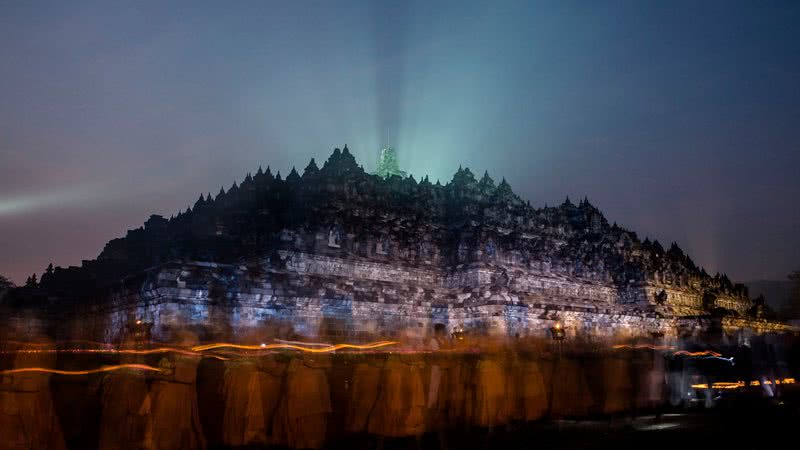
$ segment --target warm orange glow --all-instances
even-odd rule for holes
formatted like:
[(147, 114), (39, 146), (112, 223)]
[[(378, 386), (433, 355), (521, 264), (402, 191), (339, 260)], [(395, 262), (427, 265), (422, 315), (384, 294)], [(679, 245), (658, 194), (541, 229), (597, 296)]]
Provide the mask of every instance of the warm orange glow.
[(744, 381), (739, 381), (735, 382), (716, 382), (712, 384), (712, 387), (716, 389), (735, 389), (740, 388), (745, 386), (745, 385)]
[(163, 347), (158, 348), (138, 350), (134, 349), (51, 349), (31, 349), (7, 351), (0, 351), (0, 354), (29, 353), (62, 353), (85, 354), (115, 354), (146, 355), (162, 353), (174, 353), (191, 356), (200, 356), (213, 358), (225, 361), (230, 359), (214, 354), (202, 354), (196, 351), (188, 350), (179, 348)]
[(80, 371), (70, 371), (44, 368), (42, 367), (36, 367), (13, 369), (2, 371), (0, 371), (0, 375), (8, 375), (12, 374), (33, 372), (59, 374), (62, 375), (83, 375), (95, 373), (112, 371), (124, 369), (132, 369), (150, 371), (160, 372), (163, 370), (148, 365), (140, 364), (121, 364), (123, 365), (105, 366), (100, 368)]
[[(737, 389), (745, 386), (745, 381), (739, 381), (737, 382), (715, 382), (710, 386), (714, 389)], [(695, 384), (691, 385), (692, 388), (697, 389), (708, 389), (708, 384), (703, 383), (701, 384)]]
[(264, 350), (287, 349), (297, 350), (314, 353), (326, 353), (344, 349), (365, 350), (376, 349), (398, 344), (394, 341), (380, 341), (362, 345), (356, 344), (332, 344), (289, 342), (285, 341), (281, 343), (270, 344), (246, 345), (230, 343), (215, 343), (195, 346), (190, 349), (174, 347), (162, 347), (147, 349), (82, 348), (41, 348), (0, 351), (0, 354), (33, 353), (63, 353), (86, 354), (113, 354), (136, 355), (147, 355), (163, 353), (174, 353), (191, 356), (204, 356), (224, 360), (229, 359), (212, 353), (201, 353), (210, 350), (223, 348), (237, 350)]
[(709, 356), (720, 357), (723, 356), (719, 353), (710, 350), (697, 352), (690, 352), (685, 350), (682, 350), (674, 352), (674, 355), (697, 356)]
[(201, 352), (214, 349), (223, 348), (230, 348), (242, 350), (256, 350), (279, 349), (291, 349), (314, 353), (326, 353), (344, 349), (351, 349), (366, 350), (380, 348), (398, 344), (398, 342), (392, 341), (382, 341), (362, 345), (354, 344), (340, 344), (330, 345), (326, 347), (310, 347), (302, 345), (290, 344), (268, 344), (248, 345), (229, 343), (215, 343), (196, 346), (191, 349), (194, 351)]
[(83, 354), (98, 353), (129, 354), (146, 355), (160, 353), (178, 353), (186, 355), (196, 355), (197, 352), (179, 348), (169, 347), (161, 347), (157, 348), (139, 350), (133, 349), (87, 349), (83, 348), (65, 349), (57, 349), (53, 348), (45, 349), (24, 349), (0, 352), (1, 353), (85, 353)]
[[(716, 382), (712, 384), (712, 388), (717, 389), (734, 389), (743, 388), (747, 386), (754, 387), (761, 386), (761, 382), (757, 380), (750, 381), (749, 383), (741, 380), (736, 382)], [(794, 384), (795, 380), (794, 378), (786, 378), (782, 379), (777, 379), (773, 382), (777, 385), (784, 384)], [(697, 389), (707, 389), (708, 385), (704, 383), (698, 384), (691, 385), (692, 388)], [(771, 385), (774, 383), (770, 380), (766, 380), (762, 383), (765, 385)]]
[(621, 344), (616, 345), (612, 345), (612, 349), (647, 349), (656, 351), (667, 350), (672, 350), (676, 347), (670, 346), (661, 346), (645, 344), (629, 345)]

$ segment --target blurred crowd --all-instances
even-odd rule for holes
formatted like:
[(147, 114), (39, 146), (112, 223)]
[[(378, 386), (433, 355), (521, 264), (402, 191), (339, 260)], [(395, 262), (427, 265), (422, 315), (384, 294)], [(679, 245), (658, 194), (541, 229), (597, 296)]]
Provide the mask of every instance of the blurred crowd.
[[(731, 382), (744, 389), (754, 388), (763, 397), (779, 397), (797, 367), (795, 336), (754, 336), (746, 344), (712, 349), (693, 341), (666, 346), (658, 337), (620, 342), (540, 338), (503, 338), (449, 331), (439, 324), (424, 336), (403, 336), (396, 345), (375, 351), (316, 353), (295, 350), (227, 352), (224, 358), (192, 353), (115, 354), (35, 351), (58, 346), (40, 335), (34, 343), (4, 341), (0, 361), (0, 449), (193, 449), (250, 447), (319, 448), (335, 443), (344, 443), (349, 447), (382, 448), (386, 441), (419, 440), (423, 435), (436, 436), (440, 448), (448, 448), (453, 434), (483, 440), (494, 433), (547, 419), (601, 417), (616, 421), (643, 414), (658, 415), (669, 407), (713, 406)], [(114, 364), (137, 364), (154, 368), (148, 371), (132, 366), (105, 372), (74, 374), (78, 369)], [(198, 344), (196, 335), (177, 332), (172, 344), (181, 349)], [(146, 348), (149, 344), (133, 334), (119, 348)], [(57, 369), (64, 373), (17, 370), (30, 368)]]

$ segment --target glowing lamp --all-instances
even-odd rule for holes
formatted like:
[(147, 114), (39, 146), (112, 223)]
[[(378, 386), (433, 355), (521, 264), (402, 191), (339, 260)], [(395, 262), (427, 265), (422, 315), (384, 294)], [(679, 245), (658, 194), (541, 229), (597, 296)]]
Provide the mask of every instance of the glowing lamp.
[(550, 333), (552, 338), (557, 341), (563, 341), (565, 338), (565, 330), (560, 322), (556, 322), (550, 329)]

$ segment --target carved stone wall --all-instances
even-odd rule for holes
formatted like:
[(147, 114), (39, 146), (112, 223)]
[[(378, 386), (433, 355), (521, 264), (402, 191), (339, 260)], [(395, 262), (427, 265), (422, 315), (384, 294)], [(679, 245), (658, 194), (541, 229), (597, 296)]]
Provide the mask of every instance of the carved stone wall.
[[(674, 337), (678, 330), (678, 318), (698, 313), (702, 300), (697, 293), (656, 284), (620, 288), (611, 284), (538, 270), (528, 271), (482, 263), (464, 266), (448, 271), (429, 266), (411, 267), (354, 257), (346, 258), (282, 251), (278, 261), (259, 260), (237, 266), (195, 262), (173, 263), (149, 270), (143, 281), (125, 286), (78, 318), (100, 340), (117, 341), (130, 320), (142, 320), (151, 325), (155, 339), (168, 339), (171, 324), (214, 330), (232, 337), (277, 321), (291, 323), (296, 333), (307, 337), (332, 336), (352, 339), (397, 336), (411, 329), (431, 330), (434, 323), (444, 323), (451, 329), (477, 330), (494, 334), (543, 336), (555, 322), (563, 322), (570, 334), (600, 336), (661, 334)], [(740, 320), (726, 322), (727, 329), (752, 327), (752, 321)], [(762, 330), (778, 330), (781, 325), (764, 322), (756, 327)], [(667, 294), (665, 305), (657, 305), (655, 297), (663, 289)]]

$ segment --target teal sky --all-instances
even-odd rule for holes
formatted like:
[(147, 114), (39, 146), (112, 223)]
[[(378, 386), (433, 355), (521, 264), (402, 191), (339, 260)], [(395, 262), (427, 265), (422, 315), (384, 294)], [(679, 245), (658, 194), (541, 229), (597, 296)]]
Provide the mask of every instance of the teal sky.
[(151, 213), (169, 215), (193, 202), (201, 191), (214, 193), (262, 165), (287, 173), (294, 164), (301, 170), (312, 156), (321, 160), (346, 143), (368, 170), (374, 169), (380, 146), (387, 141), (398, 149), (402, 169), (446, 182), (461, 164), (499, 179), (505, 176), (517, 192), (537, 207), (587, 195), (613, 221), (664, 243), (677, 241), (698, 263), (740, 281), (782, 277), (800, 266), (800, 80), (800, 2), (656, 2), (646, 1), (580, 2), (358, 2), (354, 1), (234, 2), (0, 2), (0, 259), (0, 272), (20, 282), (49, 263), (66, 266), (97, 256), (105, 242), (142, 223)]

